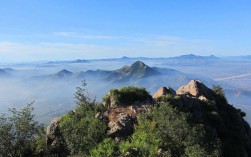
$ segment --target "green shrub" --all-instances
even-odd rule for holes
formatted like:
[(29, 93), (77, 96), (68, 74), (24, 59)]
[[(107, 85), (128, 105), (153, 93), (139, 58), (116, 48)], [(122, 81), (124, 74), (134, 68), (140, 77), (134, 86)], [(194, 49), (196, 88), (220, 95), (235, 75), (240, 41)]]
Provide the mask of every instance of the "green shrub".
[(99, 142), (101, 142), (105, 136), (105, 131), (106, 127), (104, 123), (103, 122), (99, 120), (94, 118), (94, 115), (87, 116), (85, 117), (81, 117), (81, 115), (76, 114), (70, 115), (72, 114), (68, 114), (64, 116), (63, 115), (60, 125), (61, 130), (66, 143), (67, 147), (71, 155), (77, 154), (81, 154), (88, 155), (90, 150), (97, 146)]
[(156, 136), (155, 131), (155, 126), (156, 128), (155, 122), (152, 121), (148, 119), (147, 118), (146, 114), (142, 114), (139, 119), (139, 124), (136, 126), (134, 134), (127, 140), (121, 143), (120, 143), (119, 147), (122, 154), (126, 154), (128, 152), (133, 156), (152, 157), (157, 156), (157, 154), (159, 147), (160, 141), (158, 137)]
[(175, 95), (174, 98), (174, 100), (178, 101), (179, 100), (182, 98), (178, 95)]
[(9, 110), (11, 113), (7, 115), (0, 115), (0, 156), (3, 157), (13, 157), (20, 156), (18, 157), (30, 156), (35, 153), (37, 136), (39, 131), (41, 127), (38, 123), (38, 122), (34, 120), (34, 116), (32, 113), (33, 110), (32, 105), (34, 103), (31, 103), (19, 111), (14, 108)]
[(208, 136), (206, 131), (203, 125), (195, 124), (188, 122), (188, 114), (180, 111), (176, 109), (171, 105), (167, 103), (162, 103), (164, 104), (160, 104), (160, 107), (155, 107), (153, 111), (153, 119), (157, 124), (156, 136), (160, 138), (160, 147), (169, 152), (173, 156), (198, 156), (203, 152), (203, 156), (219, 156), (221, 148), (216, 138), (212, 138)]
[(102, 142), (98, 144), (98, 146), (91, 150), (91, 157), (112, 157), (118, 155), (118, 149), (117, 145), (113, 139), (109, 138), (105, 138)]
[(167, 94), (163, 96), (162, 96), (157, 99), (157, 102), (171, 102), (173, 100), (173, 96), (171, 94)]
[(146, 101), (147, 100), (151, 101), (152, 97), (151, 96), (146, 90), (145, 88), (141, 88), (130, 86), (126, 87), (123, 87), (118, 90), (119, 89), (112, 89), (108, 92), (111, 93), (103, 97), (103, 102), (106, 102), (104, 103), (108, 104), (110, 103), (110, 94), (111, 96), (112, 94), (113, 98), (116, 102), (115, 102), (116, 104), (120, 103), (125, 105), (129, 105), (137, 101), (142, 102)]
[[(106, 134), (106, 127), (105, 122), (95, 118), (95, 114), (102, 109), (100, 106), (95, 103), (95, 101), (91, 101), (86, 94), (84, 89), (80, 87), (78, 87), (75, 96), (77, 99), (77, 106), (75, 110), (75, 112), (71, 112), (63, 116), (60, 123), (60, 128), (64, 139), (68, 150), (71, 155), (78, 155), (85, 156), (89, 155), (91, 150), (94, 148), (105, 138)], [(86, 85), (85, 83), (84, 86)]]

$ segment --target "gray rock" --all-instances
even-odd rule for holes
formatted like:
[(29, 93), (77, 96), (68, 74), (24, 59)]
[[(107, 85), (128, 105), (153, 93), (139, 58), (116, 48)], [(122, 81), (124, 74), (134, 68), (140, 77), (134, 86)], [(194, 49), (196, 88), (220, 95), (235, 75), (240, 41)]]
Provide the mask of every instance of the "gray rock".
[(171, 89), (173, 88), (167, 87), (160, 87), (157, 92), (153, 95), (153, 98), (156, 99), (162, 96), (164, 96), (168, 94), (171, 94), (173, 96), (177, 95), (176, 94), (175, 90)]
[(60, 156), (66, 156), (66, 149), (64, 147), (65, 143), (64, 142), (63, 137), (61, 133), (59, 125), (61, 121), (61, 117), (56, 117), (52, 119), (51, 124), (47, 126), (46, 131), (46, 144), (53, 152), (58, 154)]
[(118, 121), (111, 121), (108, 123), (108, 127), (111, 129), (108, 132), (108, 136), (112, 137), (113, 138), (119, 137), (123, 137), (131, 135), (133, 132), (134, 125), (136, 121), (136, 117), (134, 116), (128, 115), (123, 113), (119, 113), (121, 114), (118, 114)]
[(200, 99), (201, 100), (213, 100), (215, 96), (214, 95), (213, 91), (204, 85), (201, 81), (197, 80), (191, 80), (189, 83), (179, 88), (176, 92), (177, 95), (185, 95), (195, 97)]
[(61, 117), (54, 117), (52, 120), (50, 125), (48, 127), (47, 125), (46, 132), (46, 143), (47, 145), (51, 145), (52, 143), (56, 138), (56, 137), (60, 135), (60, 133), (59, 124), (61, 120)]

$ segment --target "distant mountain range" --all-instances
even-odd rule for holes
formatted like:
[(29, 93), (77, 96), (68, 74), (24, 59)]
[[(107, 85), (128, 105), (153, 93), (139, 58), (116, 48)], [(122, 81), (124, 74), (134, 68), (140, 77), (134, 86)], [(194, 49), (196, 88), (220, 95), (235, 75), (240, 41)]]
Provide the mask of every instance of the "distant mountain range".
[[(217, 82), (209, 78), (201, 76), (191, 74), (187, 74), (173, 69), (167, 68), (150, 67), (141, 61), (136, 61), (130, 65), (126, 65), (118, 69), (112, 70), (91, 70), (76, 72), (72, 72), (68, 70), (64, 69), (61, 70), (56, 73), (47, 75), (34, 75), (30, 77), (24, 77), (25, 82), (33, 81), (31, 82), (51, 82), (64, 81), (77, 82), (81, 82), (81, 80), (85, 80), (91, 84), (95, 85), (98, 81), (107, 84), (107, 86), (116, 84), (118, 86), (128, 85), (145, 86), (147, 85), (149, 88), (149, 90), (156, 90), (155, 87), (157, 88), (160, 86), (170, 86), (175, 88), (184, 84), (188, 81), (192, 79), (200, 79), (209, 86), (211, 85), (218, 84)], [(0, 69), (0, 78), (8, 78), (15, 77), (21, 71), (8, 68)], [(178, 57), (173, 58), (176, 59), (181, 59), (186, 60), (203, 58), (218, 59), (217, 57), (213, 56), (201, 57), (203, 56), (196, 56), (192, 54), (189, 55), (185, 55)]]
[[(54, 74), (48, 75), (35, 76), (28, 79), (28, 80), (42, 83), (43, 81), (48, 82), (66, 81), (71, 82), (81, 82), (81, 80), (86, 80), (88, 84), (94, 88), (105, 91), (114, 86), (117, 87), (132, 85), (138, 86), (142, 86), (146, 87), (151, 92), (156, 90), (161, 86), (169, 86), (175, 89), (180, 86), (187, 83), (190, 79), (197, 79), (202, 80), (206, 85), (210, 86), (218, 84), (217, 82), (209, 78), (201, 76), (191, 74), (187, 74), (173, 69), (167, 68), (150, 67), (141, 61), (137, 61), (130, 65), (131, 66), (126, 65), (118, 69), (114, 70), (90, 70), (74, 73), (65, 69), (62, 70)], [(227, 96), (234, 97), (238, 93), (243, 93), (241, 96), (250, 95), (250, 92), (242, 91), (239, 89), (234, 88), (228, 85), (224, 85)], [(194, 58), (200, 58), (202, 57), (191, 55), (187, 55), (185, 56), (181, 56), (178, 58), (183, 58), (184, 60)], [(209, 56), (206, 58), (215, 58), (215, 56)]]
[(130, 66), (126, 65), (116, 70), (106, 71), (108, 70), (93, 70), (83, 71), (76, 73), (74, 73), (65, 69), (62, 70), (54, 74), (48, 75), (37, 76), (31, 77), (31, 79), (46, 80), (50, 80), (54, 81), (60, 79), (60, 80), (64, 79), (73, 80), (81, 80), (85, 79), (90, 81), (95, 80), (103, 81), (113, 83), (129, 83), (142, 82), (150, 78), (155, 80), (155, 79), (160, 77), (169, 76), (169, 78), (172, 78), (177, 81), (178, 80), (173, 77), (182, 77), (182, 78), (186, 77), (184, 73), (172, 69), (164, 68), (150, 67), (145, 64), (141, 61), (137, 61), (130, 65)]
[(68, 63), (87, 63), (88, 61), (89, 60), (81, 59), (76, 59), (78, 60), (68, 61), (50, 61), (46, 63), (49, 64), (55, 64)]
[(207, 56), (201, 56), (193, 54), (189, 54), (187, 55), (183, 55), (175, 57), (159, 57), (155, 58), (145, 57), (130, 57), (124, 56), (120, 58), (116, 58), (98, 59), (79, 59), (71, 61), (52, 61), (45, 63), (48, 64), (54, 64), (71, 63), (87, 63), (91, 61), (106, 61), (123, 60), (131, 60), (135, 61), (140, 60), (168, 60), (172, 59), (170, 60), (176, 59), (174, 60), (185, 59), (191, 59), (206, 60), (221, 59), (213, 55)]
[(251, 59), (251, 55), (245, 55), (243, 56), (228, 56), (224, 58), (229, 59), (241, 59), (242, 61), (242, 59), (246, 60), (250, 60)]
[(201, 62), (206, 62), (206, 61), (210, 62), (219, 60), (220, 59), (232, 59), (249, 60), (251, 59), (251, 55), (237, 56), (232, 56), (218, 57), (214, 55), (204, 56), (192, 54), (185, 54), (187, 55), (182, 55), (174, 57), (132, 57), (124, 56), (120, 58), (114, 58), (96, 59), (85, 59), (67, 60), (63, 60), (43, 62), (31, 62), (19, 63), (9, 64), (12, 65), (17, 65), (21, 66), (28, 65), (34, 65), (39, 67), (42, 66), (42, 67), (51, 65), (56, 64), (62, 64), (81, 63), (87, 63), (95, 61), (135, 61), (139, 60), (143, 61), (150, 60), (163, 60), (171, 62), (177, 62), (181, 61), (185, 62), (191, 60), (197, 60)]
[[(15, 85), (18, 83), (19, 87), (28, 93), (34, 94), (37, 97), (32, 100), (38, 100), (41, 96), (41, 101), (45, 101), (49, 96), (52, 104), (55, 100), (59, 101), (56, 103), (69, 103), (67, 96), (62, 97), (62, 93), (69, 93), (70, 98), (75, 91), (75, 87), (80, 86), (81, 80), (86, 80), (88, 86), (88, 90), (96, 96), (99, 101), (110, 88), (119, 88), (123, 86), (130, 86), (128, 85), (145, 87), (151, 93), (155, 92), (160, 86), (169, 86), (175, 89), (187, 83), (191, 80), (200, 80), (209, 87), (220, 83), (205, 76), (184, 73), (180, 71), (169, 68), (150, 67), (141, 61), (130, 60), (127, 62), (113, 62), (122, 64), (120, 68), (114, 70), (91, 70), (75, 72), (67, 70), (67, 66), (63, 66), (62, 70), (60, 70), (51, 74), (40, 72), (40, 70), (30, 73), (29, 69), (19, 70), (8, 68), (0, 69), (0, 78), (4, 78), (0, 81), (5, 82), (10, 81), (10, 84), (2, 83), (8, 87), (14, 86), (11, 89), (17, 89)], [(222, 84), (229, 99), (236, 104), (247, 104), (247, 101), (250, 100), (251, 92), (231, 86), (227, 84)], [(183, 66), (186, 64), (190, 65), (201, 61), (203, 65), (209, 65), (202, 61), (204, 57), (190, 55), (185, 55), (171, 59), (170, 64), (176, 63)], [(208, 63), (218, 62), (216, 56), (207, 56)], [(174, 60), (177, 60), (181, 62), (171, 62)], [(129, 58), (123, 57), (125, 61)], [(48, 101), (44, 104), (50, 104)], [(125, 63), (131, 64), (129, 65), (123, 64)], [(157, 59), (155, 62), (159, 63)], [(165, 67), (169, 67), (166, 64)], [(13, 92), (7, 92), (8, 94)], [(107, 67), (103, 68), (107, 69)]]
[(209, 60), (216, 59), (221, 59), (213, 55), (207, 56), (202, 56), (191, 54), (187, 54), (189, 55), (183, 55), (176, 57), (172, 57), (168, 59), (211, 59)]
[[(191, 74), (187, 74), (173, 69), (167, 68), (150, 67), (141, 61), (136, 61), (129, 66), (127, 65), (115, 70), (91, 70), (76, 72), (72, 72), (68, 70), (64, 69), (57, 72), (58, 73), (37, 76), (39, 75), (28, 77), (30, 76), (25, 77), (26, 72), (22, 73), (22, 71), (16, 70), (9, 68), (0, 69), (0, 78), (14, 78), (22, 74), (23, 78), (26, 83), (32, 82), (36, 84), (38, 82), (41, 84), (51, 82), (53, 83), (59, 81), (67, 81), (73, 84), (77, 84), (82, 80), (86, 80), (91, 86), (95, 86), (101, 82), (105, 84), (104, 91), (107, 87), (112, 88), (113, 85), (117, 87), (131, 85), (148, 87), (148, 91), (155, 91), (157, 87), (164, 86), (169, 86), (175, 88), (187, 83), (190, 79), (199, 79), (209, 86), (214, 85), (219, 83), (209, 78), (201, 76)], [(198, 62), (190, 62), (190, 60), (194, 60), (199, 59), (206, 58), (209, 60), (218, 60), (218, 58), (214, 56), (198, 56), (191, 54), (172, 58), (175, 60), (184, 60), (183, 65), (188, 64), (194, 64), (192, 63), (198, 64)], [(226, 89), (226, 93), (230, 95), (235, 95), (239, 89), (234, 88), (228, 85), (225, 85)], [(250, 92), (242, 91), (243, 95), (250, 95)], [(124, 59), (128, 59), (127, 57), (123, 57)], [(174, 61), (170, 63), (175, 63)]]

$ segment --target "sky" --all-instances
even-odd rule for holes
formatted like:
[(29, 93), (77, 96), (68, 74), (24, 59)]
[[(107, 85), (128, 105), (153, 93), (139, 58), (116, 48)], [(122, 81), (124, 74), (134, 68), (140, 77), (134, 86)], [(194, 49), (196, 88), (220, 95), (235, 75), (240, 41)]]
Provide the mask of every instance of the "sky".
[(0, 62), (17, 62), (36, 61), (59, 60), (88, 59), (111, 58), (116, 58), (124, 56), (133, 57), (168, 57), (186, 54), (226, 56), (243, 55), (251, 55), (251, 1), (247, 0), (137, 0), (0, 0)]

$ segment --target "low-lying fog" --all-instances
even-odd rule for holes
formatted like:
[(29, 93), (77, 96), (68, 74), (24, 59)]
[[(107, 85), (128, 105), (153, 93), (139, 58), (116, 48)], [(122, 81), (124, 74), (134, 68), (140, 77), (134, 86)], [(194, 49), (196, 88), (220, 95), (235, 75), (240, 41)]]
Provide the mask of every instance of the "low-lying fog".
[[(64, 69), (65, 69), (74, 73), (84, 72), (88, 70), (113, 70), (118, 69), (126, 65), (132, 64), (136, 60), (101, 60), (97, 61), (92, 61), (84, 63), (43, 63), (37, 64), (1, 65), (0, 69), (2, 69), (11, 76), (5, 77), (0, 75), (0, 113), (6, 113), (11, 107), (20, 108), (30, 102), (35, 101), (34, 106), (37, 119), (48, 124), (50, 118), (56, 116), (61, 115), (73, 109), (75, 105), (74, 95), (77, 86), (81, 86), (81, 79), (57, 79), (56, 81), (51, 79), (39, 79), (33, 76), (50, 76), (55, 74)], [(251, 105), (248, 104), (251, 100), (251, 78), (250, 73), (251, 61), (234, 61), (229, 60), (207, 61), (196, 62), (192, 60), (188, 62), (175, 61), (171, 60), (155, 59), (151, 60), (147, 59), (142, 61), (151, 67), (171, 68), (185, 73), (192, 78), (204, 79), (207, 86), (210, 87), (214, 84), (222, 85), (226, 90), (226, 94), (230, 102), (235, 106), (244, 110), (247, 114), (247, 120), (251, 123)], [(110, 88), (116, 88), (126, 84), (113, 84), (93, 78), (91, 79), (86, 78), (88, 86), (86, 88), (92, 97), (97, 99), (100, 103), (102, 98)], [(150, 87), (148, 83), (142, 84), (152, 95), (159, 88), (158, 85)], [(170, 86), (175, 89), (176, 89), (180, 86), (168, 81), (163, 83), (163, 85)], [(211, 82), (205, 80), (213, 80)]]

